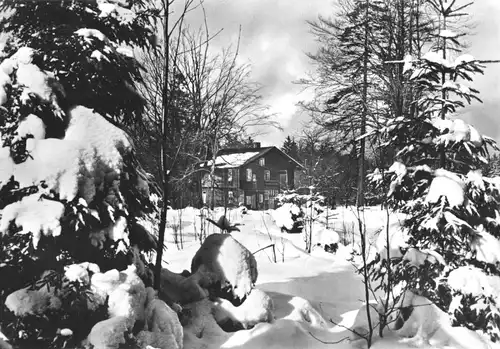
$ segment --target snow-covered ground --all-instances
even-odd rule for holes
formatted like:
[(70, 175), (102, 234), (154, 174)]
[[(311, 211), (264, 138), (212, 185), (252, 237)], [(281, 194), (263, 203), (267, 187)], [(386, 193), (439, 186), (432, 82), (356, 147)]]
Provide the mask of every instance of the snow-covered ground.
[[(201, 338), (185, 333), (184, 345), (186, 349), (239, 348), (257, 349), (264, 348), (359, 348), (365, 344), (364, 340), (353, 341), (351, 332), (346, 329), (351, 327), (356, 319), (365, 318), (365, 313), (359, 311), (363, 304), (363, 283), (348, 260), (353, 244), (340, 247), (336, 254), (327, 253), (320, 247), (313, 248), (312, 254), (305, 253), (304, 235), (282, 233), (272, 217), (272, 212), (250, 211), (242, 216), (237, 209), (226, 213), (232, 223), (240, 223), (240, 232), (232, 232), (233, 237), (255, 254), (259, 274), (256, 287), (268, 293), (274, 301), (276, 319), (272, 324), (260, 323), (252, 329), (225, 334), (215, 331), (205, 331)], [(190, 270), (191, 259), (201, 244), (195, 239), (200, 230), (202, 220), (199, 210), (188, 208), (181, 211), (169, 211), (166, 262), (165, 267), (174, 272), (181, 272), (185, 269)], [(342, 241), (344, 230), (349, 235), (358, 236), (357, 212), (350, 208), (340, 208), (329, 212), (328, 229), (324, 217), (314, 224), (313, 246), (322, 242), (328, 243), (340, 236)], [(386, 212), (378, 208), (368, 208), (364, 212), (367, 232), (375, 241), (375, 235), (386, 223)], [(409, 348), (396, 334), (389, 331), (381, 338), (375, 335), (372, 348)], [(177, 241), (182, 235), (183, 249), (174, 243), (174, 231), (177, 226)], [(218, 209), (208, 215), (216, 220), (224, 212)], [(219, 229), (209, 223), (208, 233), (217, 233)], [(437, 346), (432, 348), (457, 348), (453, 346)], [(262, 248), (274, 244), (274, 253), (272, 248)], [(179, 216), (183, 222), (179, 230)], [(392, 216), (391, 223), (399, 218)], [(353, 241), (346, 236), (344, 241)]]

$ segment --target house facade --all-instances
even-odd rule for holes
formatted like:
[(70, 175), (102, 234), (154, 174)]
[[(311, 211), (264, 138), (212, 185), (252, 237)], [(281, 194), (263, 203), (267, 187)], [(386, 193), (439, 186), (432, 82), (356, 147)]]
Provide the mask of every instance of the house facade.
[(203, 202), (210, 206), (226, 206), (230, 207), (237, 206), (241, 203), (252, 209), (272, 209), (275, 205), (275, 198), (281, 191), (294, 188), (294, 181), (296, 173), (303, 170), (302, 165), (276, 147), (262, 147), (257, 143), (252, 148), (223, 149), (217, 153), (213, 176), (211, 172), (213, 165), (212, 161), (204, 164), (205, 172), (202, 177)]

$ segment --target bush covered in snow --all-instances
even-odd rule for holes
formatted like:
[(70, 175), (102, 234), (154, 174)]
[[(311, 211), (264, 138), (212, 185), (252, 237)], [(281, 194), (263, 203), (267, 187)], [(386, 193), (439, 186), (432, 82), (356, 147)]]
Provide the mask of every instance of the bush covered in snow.
[[(480, 171), (482, 164), (487, 163), (488, 147), (498, 149), (492, 139), (482, 135), (471, 125), (450, 116), (467, 102), (477, 99), (477, 91), (464, 85), (463, 81), (472, 79), (472, 73), (483, 72), (480, 65), (471, 55), (463, 55), (453, 60), (438, 48), (419, 59), (411, 59), (412, 64), (404, 64), (409, 84), (421, 93), (421, 98), (415, 101), (416, 113), (410, 117), (401, 116), (391, 120), (379, 132), (383, 141), (397, 149), (397, 161), (383, 174), (379, 171), (371, 176), (376, 184), (389, 187), (387, 199), (392, 208), (407, 215), (401, 229), (403, 241), (398, 241), (398, 250), (392, 245), (389, 259), (386, 248), (380, 248), (379, 257), (368, 266), (373, 279), (377, 281), (386, 292), (391, 292), (391, 288), (412, 290), (429, 299), (450, 316), (454, 325), (460, 325), (487, 333), (492, 340), (500, 341), (500, 299), (497, 291), (500, 277), (498, 248), (500, 244), (500, 190), (498, 178), (484, 178)], [(451, 3), (446, 15), (460, 10), (458, 5)]]
[[(300, 233), (304, 232), (304, 240), (306, 245), (306, 249), (309, 253), (312, 248), (312, 230), (315, 223), (326, 209), (324, 205), (324, 197), (317, 193), (307, 194), (299, 194), (294, 191), (286, 191), (276, 197), (279, 206), (272, 214), (276, 224), (283, 231), (290, 233)], [(313, 187), (309, 188), (312, 192)]]
[[(144, 258), (138, 250), (156, 248), (156, 243), (148, 231), (138, 228), (140, 219), (156, 210), (150, 199), (150, 187), (146, 175), (137, 162), (130, 138), (117, 124), (131, 121), (140, 116), (142, 104), (134, 88), (134, 82), (140, 79), (139, 68), (134, 58), (127, 54), (119, 45), (127, 44), (145, 47), (152, 35), (147, 6), (139, 0), (132, 3), (101, 0), (94, 2), (1, 2), (0, 9), (6, 14), (0, 21), (9, 38), (0, 60), (0, 255), (0, 327), (14, 347), (76, 347), (88, 335), (93, 325), (111, 315), (124, 316), (136, 308), (132, 305), (128, 309), (110, 310), (117, 299), (134, 298), (146, 288), (143, 282), (151, 283)], [(98, 296), (90, 280), (112, 269), (119, 275), (130, 264), (134, 264), (135, 282), (119, 281), (115, 293)]]

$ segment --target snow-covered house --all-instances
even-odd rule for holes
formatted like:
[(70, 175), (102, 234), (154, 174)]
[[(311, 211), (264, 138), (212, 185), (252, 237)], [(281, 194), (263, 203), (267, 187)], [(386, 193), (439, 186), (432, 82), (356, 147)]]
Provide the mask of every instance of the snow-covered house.
[[(220, 206), (224, 205), (235, 206), (241, 203), (253, 209), (266, 209), (273, 208), (276, 195), (281, 191), (288, 189), (293, 189), (296, 172), (304, 170), (303, 165), (276, 147), (261, 147), (259, 143), (254, 143), (253, 147), (245, 148), (229, 148), (220, 150), (215, 157), (215, 167), (212, 159), (202, 165), (206, 170), (202, 177), (203, 199), (205, 204)], [(213, 177), (210, 172), (214, 169)], [(214, 182), (212, 187), (212, 177)]]

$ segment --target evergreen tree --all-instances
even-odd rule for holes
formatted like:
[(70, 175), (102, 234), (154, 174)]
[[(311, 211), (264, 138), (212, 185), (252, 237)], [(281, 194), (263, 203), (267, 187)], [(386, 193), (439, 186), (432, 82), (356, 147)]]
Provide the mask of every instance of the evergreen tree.
[[(402, 72), (402, 67), (384, 62), (401, 58), (401, 52), (412, 52), (422, 45), (428, 23), (422, 19), (419, 2), (398, 0), (394, 1), (378, 1), (347, 0), (340, 1), (335, 20), (320, 16), (318, 20), (310, 23), (313, 35), (320, 44), (319, 51), (308, 55), (316, 66), (316, 72), (311, 79), (303, 82), (314, 88), (316, 97), (313, 101), (304, 105), (306, 109), (312, 112), (315, 122), (330, 131), (343, 149), (347, 149), (358, 162), (357, 187), (357, 204), (363, 206), (365, 188), (364, 179), (366, 171), (368, 150), (372, 146), (366, 143), (368, 139), (360, 136), (379, 127), (385, 120), (409, 113), (412, 93)], [(389, 156), (387, 152), (379, 155)]]
[[(446, 26), (457, 13), (462, 13), (465, 7), (452, 1), (428, 0), (441, 20), (441, 24), (436, 33), (437, 42), (432, 46), (432, 50), (421, 57), (406, 56), (404, 69), (421, 98), (414, 101), (415, 111), (414, 117), (400, 117), (391, 121), (381, 132), (384, 141), (393, 145), (398, 151), (396, 155), (398, 160), (388, 170), (385, 177), (389, 188), (388, 201), (393, 209), (406, 214), (402, 232), (405, 243), (401, 246), (390, 246), (391, 255), (386, 251), (385, 244), (393, 242), (392, 238), (381, 247), (379, 258), (369, 265), (371, 275), (390, 296), (393, 289), (410, 290), (428, 298), (449, 315), (454, 325), (460, 325), (487, 333), (494, 342), (500, 339), (500, 307), (498, 289), (500, 278), (498, 251), (500, 232), (498, 221), (500, 199), (497, 180), (483, 176), (480, 171), (486, 160), (489, 147), (497, 148), (492, 139), (482, 135), (472, 126), (452, 116), (457, 110), (473, 100), (478, 100), (477, 91), (467, 85), (475, 73), (482, 73), (483, 67), (470, 55), (464, 54), (453, 57), (449, 48), (454, 43), (455, 50), (459, 47), (458, 38), (462, 35), (452, 31)], [(372, 176), (376, 180), (382, 180), (379, 171)]]
[(145, 0), (126, 1), (122, 2), (99, 0), (82, 1), (63, 0), (59, 1), (41, 1), (31, 2), (5, 1), (0, 4), (0, 12), (11, 13), (0, 20), (0, 25), (5, 33), (11, 37), (6, 53), (8, 57), (24, 45), (37, 51), (36, 64), (43, 70), (53, 73), (53, 77), (63, 86), (66, 95), (64, 100), (67, 106), (82, 105), (93, 109), (112, 120), (127, 123), (139, 121), (144, 103), (134, 88), (136, 83), (141, 81), (140, 67), (133, 56), (130, 46), (145, 48), (150, 47), (154, 37), (152, 27), (152, 13)]
[(299, 153), (298, 155), (299, 150), (298, 145), (294, 138), (293, 138), (288, 135), (282, 145), (281, 150), (285, 153), (291, 157), (296, 160), (299, 160)]
[[(79, 267), (87, 276), (113, 269), (123, 270), (132, 262), (147, 286), (152, 284), (151, 275), (144, 256), (137, 251), (158, 249), (158, 244), (146, 228), (145, 218), (156, 210), (150, 199), (150, 185), (136, 158), (129, 136), (111, 122), (131, 122), (140, 118), (141, 104), (133, 88), (135, 79), (139, 78), (137, 62), (120, 45), (146, 45), (151, 32), (146, 9), (140, 1), (124, 8), (115, 2), (96, 1), (49, 1), (45, 2), (3, 2), (1, 8), (11, 13), (1, 21), (10, 35), (7, 49), (0, 64), (0, 262), (0, 327), (16, 348), (78, 346), (96, 322), (108, 317), (106, 304), (93, 298), (89, 283), (69, 273)], [(70, 329), (73, 334), (69, 339), (61, 338), (60, 329)]]

